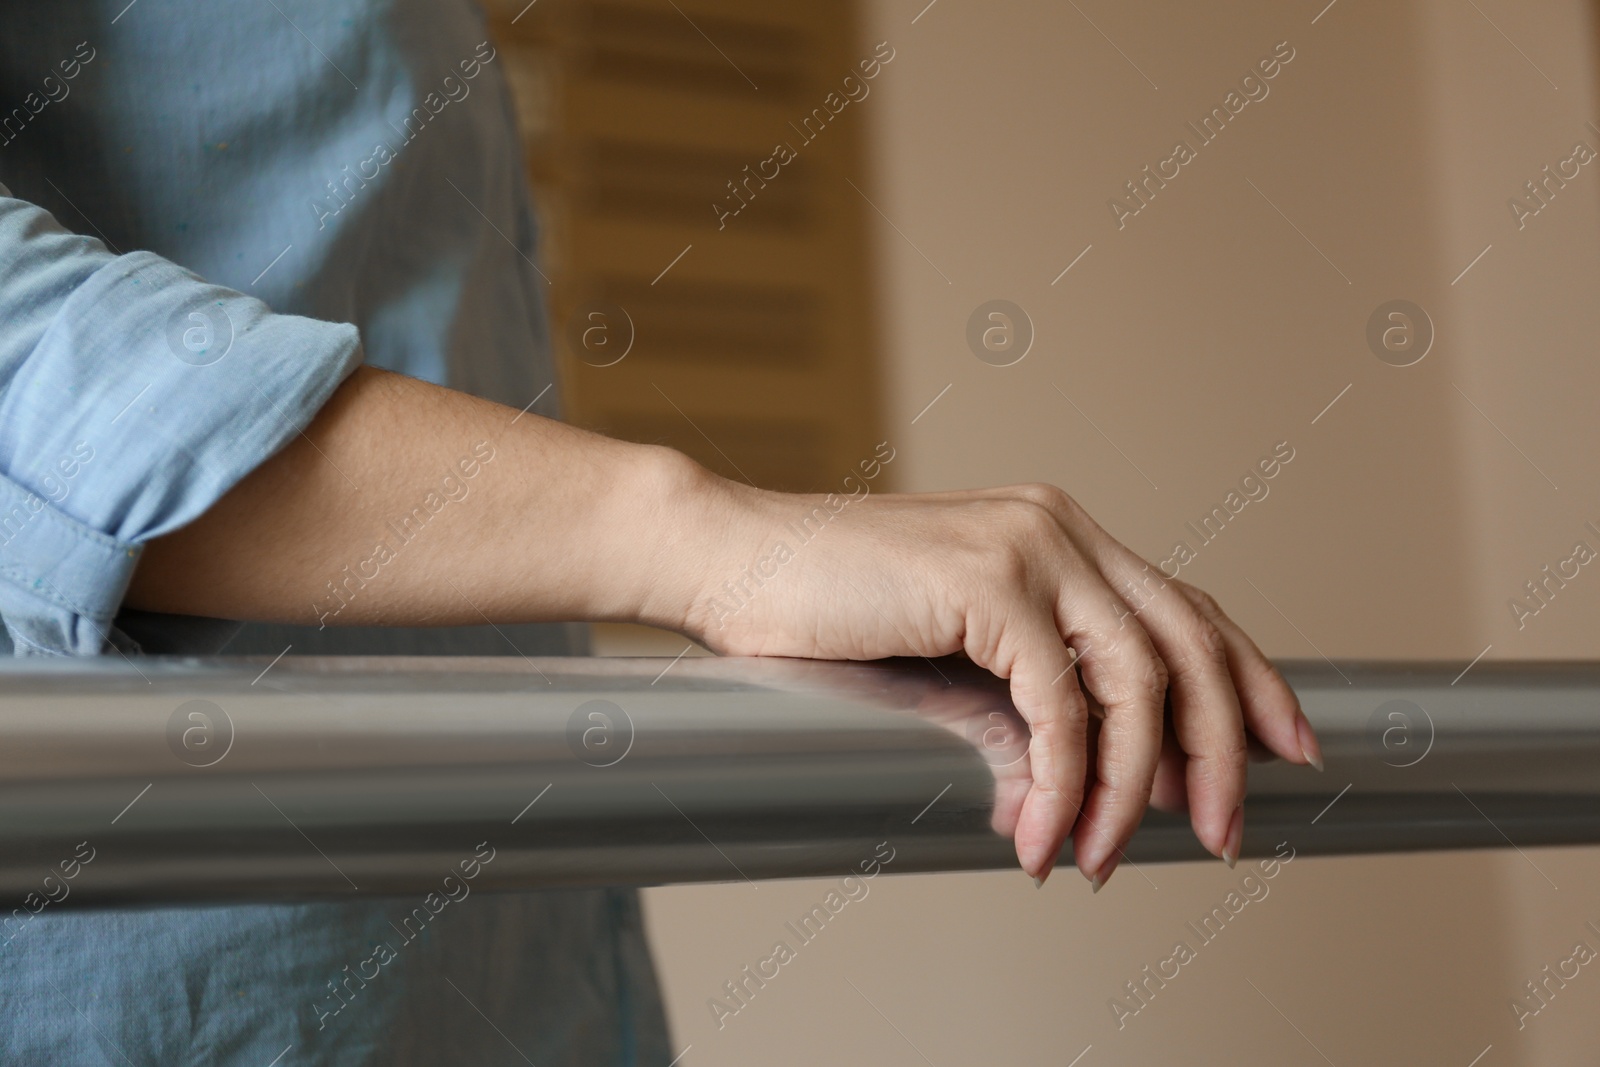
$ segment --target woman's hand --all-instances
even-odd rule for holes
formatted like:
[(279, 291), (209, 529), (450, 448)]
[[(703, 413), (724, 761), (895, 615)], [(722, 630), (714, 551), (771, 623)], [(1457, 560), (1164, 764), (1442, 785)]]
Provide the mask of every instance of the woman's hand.
[[(1159, 764), (1182, 768), (1182, 786), (1166, 782), (1167, 805), (1187, 805), (1202, 845), (1231, 864), (1238, 856), (1242, 834), (1248, 732), (1276, 754), (1295, 763), (1321, 763), (1316, 739), (1291, 690), (1255, 645), (1207, 594), (1163, 575), (1110, 536), (1061, 490), (1045, 485), (923, 495), (878, 495), (855, 499), (770, 493), (704, 475), (680, 496), (689, 514), (661, 563), (699, 575), (692, 584), (666, 583), (688, 597), (680, 616), (660, 618), (720, 653), (862, 660), (898, 655), (939, 656), (959, 651), (1010, 683), (1012, 699), (1031, 727), (1032, 780), (1014, 836), (1023, 869), (1043, 881), (1070, 833), (1078, 866), (1097, 888), (1109, 877), (1149, 803)], [(1087, 765), (1090, 708), (1102, 715), (1095, 767)], [(1163, 761), (1166, 702), (1173, 723)]]

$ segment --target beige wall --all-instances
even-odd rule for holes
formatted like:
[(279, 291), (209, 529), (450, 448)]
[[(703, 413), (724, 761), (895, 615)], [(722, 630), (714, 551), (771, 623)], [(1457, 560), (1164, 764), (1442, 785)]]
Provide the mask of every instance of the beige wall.
[[(1595, 656), (1600, 624), (1600, 568), (1584, 572), (1519, 632), (1506, 603), (1542, 565), (1568, 556), (1587, 519), (1600, 525), (1593, 341), (1600, 323), (1600, 160), (1590, 166), (1519, 232), (1505, 200), (1581, 139), (1596, 148), (1595, 31), (1582, 4), (1345, 0), (1299, 4), (1161, 5), (940, 0), (913, 22), (926, 0), (871, 0), (864, 41), (890, 40), (898, 55), (861, 111), (877, 169), (875, 231), (898, 488), (916, 490), (1042, 479), (1064, 486), (1134, 548), (1156, 559), (1276, 441), (1290, 441), (1296, 458), (1183, 573), (1213, 590), (1274, 656), (1439, 657)], [(1323, 1063), (1469, 1063), (1492, 1043), (1483, 1066), (1593, 1063), (1600, 976), (1586, 972), (1520, 1034), (1508, 1005), (1523, 981), (1569, 955), (1585, 919), (1600, 921), (1600, 859), (1593, 851), (1297, 861), (1258, 905), (1119, 1032), (1106, 1002), (1238, 881), (1222, 864), (1125, 870), (1097, 897), (1068, 869), (1037, 893), (1020, 873), (886, 878), (720, 1031), (705, 1002), (826, 890), (822, 882), (653, 889), (646, 903), (684, 1064), (1021, 1063), (1122, 1063)], [(1284, 39), (1296, 52), (1269, 87), (1120, 231), (1105, 203)], [(970, 312), (992, 297), (1017, 302), (1033, 321), (1038, 339), (1023, 362), (1001, 369), (978, 361), (963, 339)], [(1374, 358), (1363, 337), (1369, 313), (1395, 297), (1425, 306), (1438, 336), (1422, 363), (1397, 369)]]
[(1520, 229), (1506, 202), (1547, 166), (1568, 158), (1579, 140), (1600, 151), (1594, 68), (1598, 34), (1589, 4), (1545, 3), (1517, 9), (1501, 25), (1529, 55), (1525, 60), (1469, 9), (1466, 18), (1450, 4), (1435, 2), (1426, 6), (1425, 58), (1437, 75), (1426, 85), (1430, 131), (1436, 146), (1427, 185), (1438, 192), (1434, 209), (1447, 220), (1446, 259), (1464, 265), (1487, 244), (1494, 247), (1464, 280), (1448, 292), (1448, 370), (1505, 434), (1463, 403), (1462, 451), (1458, 457), (1471, 524), (1462, 534), (1472, 549), (1473, 567), (1461, 578), (1471, 583), (1476, 639), (1507, 658), (1594, 657), (1600, 626), (1600, 583), (1585, 572), (1520, 630), (1506, 602), (1545, 566), (1567, 557), (1580, 537), (1600, 548), (1586, 521), (1600, 526), (1600, 462), (1595, 413), (1600, 374), (1595, 342), (1600, 326), (1600, 166), (1591, 163)]

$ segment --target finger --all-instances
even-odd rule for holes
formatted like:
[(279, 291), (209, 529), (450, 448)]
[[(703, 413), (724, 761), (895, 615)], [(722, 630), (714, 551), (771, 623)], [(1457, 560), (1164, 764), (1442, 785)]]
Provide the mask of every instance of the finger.
[(1096, 560), (1137, 618), (1168, 669), (1173, 731), (1188, 758), (1185, 769), (1191, 820), (1198, 838), (1209, 851), (1231, 861), (1238, 853), (1228, 849), (1230, 830), (1245, 794), (1247, 751), (1243, 718), (1221, 631), (1150, 565), (1116, 542), (1096, 546)]
[(1049, 875), (1079, 813), (1086, 765), (1085, 744), (1086, 702), (1071, 669), (1073, 657), (1049, 616), (1032, 610), (1023, 622), (1011, 625), (997, 646), (1006, 651), (991, 657), (971, 639), (967, 650), (976, 662), (1009, 679), (1012, 702), (1030, 727), (1029, 757), (1032, 781), (1017, 820), (1014, 842), (1020, 865), (1040, 884)]
[(1173, 581), (1173, 585), (1223, 636), (1227, 659), (1246, 725), (1252, 734), (1282, 758), (1322, 769), (1323, 763), (1319, 742), (1294, 693), (1282, 676), (1241, 627), (1225, 614), (1210, 595), (1183, 582)]
[[(1171, 730), (1167, 729), (1163, 734), (1162, 748), (1152, 788), (1150, 806), (1169, 813), (1182, 814), (1188, 811), (1187, 788), (1185, 782), (1185, 767), (1187, 759)], [(1100, 720), (1096, 719), (1091, 708), (1091, 717), (1088, 724), (1088, 750), (1090, 767), (1094, 767), (1098, 750)], [(1126, 854), (1122, 851), (1114, 854), (1108, 866), (1101, 869), (1098, 882), (1090, 882), (1097, 892)], [(1080, 816), (1079, 826), (1074, 830), (1075, 836), (1087, 833), (1088, 822)], [(1094, 780), (1091, 770), (1090, 784)]]
[(1069, 643), (1079, 648), (1083, 683), (1105, 709), (1095, 768), (1096, 780), (1084, 801), (1083, 817), (1088, 823), (1075, 832), (1075, 855), (1080, 870), (1093, 884), (1103, 883), (1139, 823), (1148, 803), (1160, 750), (1167, 673), (1148, 636), (1096, 570), (1085, 566), (1077, 576), (1070, 573), (1063, 585), (1059, 624)]

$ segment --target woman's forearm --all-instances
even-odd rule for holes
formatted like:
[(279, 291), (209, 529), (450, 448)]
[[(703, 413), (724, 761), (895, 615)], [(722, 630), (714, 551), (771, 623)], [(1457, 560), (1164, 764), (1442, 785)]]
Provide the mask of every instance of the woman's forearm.
[(710, 483), (687, 458), (666, 449), (617, 441), (396, 374), (362, 367), (340, 388), (303, 435), (255, 471), (196, 522), (146, 546), (125, 603), (143, 610), (316, 625), (447, 625), (568, 619), (621, 619), (679, 627), (688, 598), (682, 561), (664, 558), (690, 533), (688, 497)]

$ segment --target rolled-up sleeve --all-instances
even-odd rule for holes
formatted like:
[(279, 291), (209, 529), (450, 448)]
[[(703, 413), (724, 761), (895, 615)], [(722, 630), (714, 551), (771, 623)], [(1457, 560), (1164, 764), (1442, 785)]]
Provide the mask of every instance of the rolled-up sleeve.
[(145, 542), (192, 522), (235, 484), (299, 433), (362, 358), (356, 327), (274, 313), (257, 299), (210, 284), (167, 260), (143, 251), (115, 256), (95, 240), (66, 231), (46, 212), (0, 188), (0, 450), (0, 617), (16, 654), (97, 655), (111, 636), (111, 625)]

